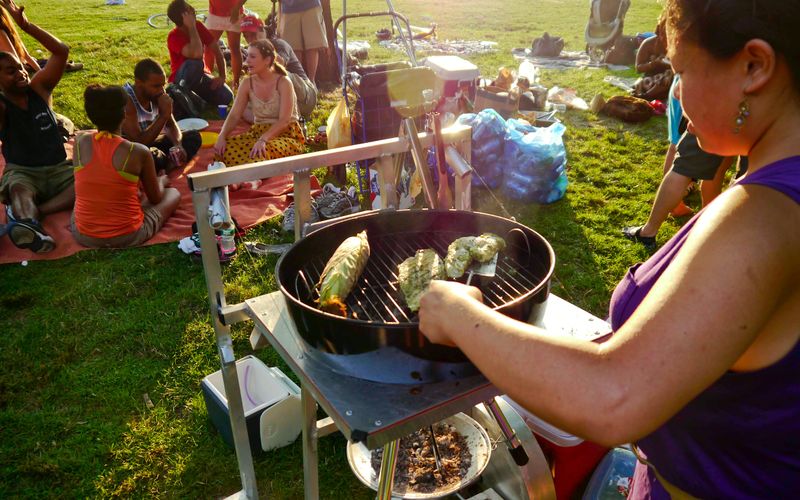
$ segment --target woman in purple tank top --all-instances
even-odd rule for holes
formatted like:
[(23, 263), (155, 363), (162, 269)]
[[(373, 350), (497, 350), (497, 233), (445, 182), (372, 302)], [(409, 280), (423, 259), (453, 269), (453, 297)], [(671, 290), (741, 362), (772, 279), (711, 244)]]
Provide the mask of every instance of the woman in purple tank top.
[(639, 459), (630, 496), (637, 498), (697, 497), (732, 498), (787, 498), (800, 492), (800, 202), (800, 6), (800, 0), (667, 0), (665, 9), (670, 57), (674, 71), (681, 75), (680, 98), (692, 132), (706, 151), (723, 156), (749, 156), (748, 175), (699, 213), (645, 263), (631, 268), (612, 296), (610, 314), (614, 335), (602, 345), (551, 336), (534, 326), (515, 322), (481, 305), (479, 290), (450, 282), (434, 281), (420, 302), (420, 328), (432, 341), (459, 346), (490, 380), (529, 410), (560, 428), (601, 444), (635, 443)]

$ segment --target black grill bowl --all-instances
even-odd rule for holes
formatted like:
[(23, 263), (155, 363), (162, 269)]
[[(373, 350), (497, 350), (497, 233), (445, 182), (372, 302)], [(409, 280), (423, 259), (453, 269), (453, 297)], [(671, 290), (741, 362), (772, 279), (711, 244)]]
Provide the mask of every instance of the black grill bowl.
[[(309, 345), (326, 353), (344, 355), (364, 354), (388, 347), (393, 347), (416, 358), (437, 362), (458, 363), (467, 361), (462, 352), (455, 348), (432, 344), (419, 332), (418, 317), (407, 309), (396, 283), (397, 265), (420, 248), (435, 248), (444, 259), (447, 245), (457, 237), (492, 232), (505, 238), (508, 246), (500, 255), (497, 278), (479, 282), (486, 304), (514, 319), (531, 322), (542, 313), (555, 263), (555, 255), (549, 243), (535, 231), (514, 221), (484, 213), (449, 210), (398, 210), (368, 212), (347, 217), (312, 233), (295, 243), (278, 261), (276, 271), (277, 279), (298, 332)], [(346, 302), (351, 316), (346, 318), (323, 312), (317, 309), (314, 302), (317, 296), (315, 288), (324, 265), (342, 241), (366, 229), (371, 249), (371, 255), (366, 268)]]

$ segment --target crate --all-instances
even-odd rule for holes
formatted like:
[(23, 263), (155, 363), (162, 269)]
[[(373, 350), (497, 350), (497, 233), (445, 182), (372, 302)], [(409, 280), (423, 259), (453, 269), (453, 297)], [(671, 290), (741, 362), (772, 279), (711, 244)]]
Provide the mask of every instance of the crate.
[[(251, 451), (255, 454), (289, 444), (295, 440), (301, 431), (302, 413), (300, 402), (300, 389), (277, 368), (270, 368), (251, 354), (236, 361), (240, 390)], [(223, 383), (221, 369), (205, 377), (201, 383), (201, 387), (209, 417), (225, 443), (233, 448), (234, 444), (228, 403)]]

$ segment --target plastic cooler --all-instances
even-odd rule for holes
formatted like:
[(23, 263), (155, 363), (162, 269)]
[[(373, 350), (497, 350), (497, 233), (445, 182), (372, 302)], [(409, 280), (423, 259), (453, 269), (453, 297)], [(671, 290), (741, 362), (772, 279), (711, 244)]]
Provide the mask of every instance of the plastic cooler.
[(590, 476), (609, 449), (565, 432), (539, 418), (531, 413), (507, 396), (502, 397), (519, 413), (533, 433), (551, 467), (557, 499), (569, 499), (574, 497), (588, 480)]
[[(299, 387), (276, 367), (268, 367), (256, 357), (249, 355), (236, 361), (240, 389), (251, 450), (255, 454), (290, 444), (298, 437), (301, 431), (302, 413)], [(230, 423), (228, 403), (220, 370), (207, 376), (202, 380), (201, 387), (209, 417), (225, 442), (230, 447), (234, 446), (232, 429)]]
[(463, 84), (469, 88), (468, 96), (470, 100), (475, 100), (476, 82), (479, 76), (479, 71), (476, 65), (458, 56), (446, 55), (441, 56), (430, 56), (425, 59), (424, 65), (432, 69), (436, 76), (437, 80), (434, 90), (434, 94), (437, 99), (453, 97)]

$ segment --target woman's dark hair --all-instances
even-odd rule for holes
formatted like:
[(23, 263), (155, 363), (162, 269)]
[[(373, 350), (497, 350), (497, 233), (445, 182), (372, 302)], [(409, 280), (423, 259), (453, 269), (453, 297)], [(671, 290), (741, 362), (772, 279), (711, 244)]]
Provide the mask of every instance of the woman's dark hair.
[(725, 59), (734, 56), (750, 39), (761, 39), (769, 43), (778, 55), (783, 57), (790, 69), (795, 88), (800, 90), (800, 44), (797, 39), (800, 29), (800, 2), (793, 0), (666, 0), (666, 12), (668, 19), (668, 39), (683, 38), (697, 44), (716, 58)]
[(91, 84), (85, 89), (84, 96), (84, 102), (86, 114), (95, 126), (102, 131), (113, 132), (117, 131), (124, 117), (125, 111), (125, 107), (128, 101), (128, 96), (121, 86), (104, 86), (97, 84)]
[(272, 66), (276, 72), (284, 76), (288, 76), (288, 72), (285, 67), (275, 60), (276, 51), (274, 45), (269, 40), (265, 40), (256, 40), (250, 43), (249, 46), (257, 49), (264, 58), (271, 57), (273, 58)]
[(182, 16), (189, 6), (185, 0), (173, 0), (168, 6), (167, 11), (167, 15), (170, 20), (174, 22), (176, 26), (183, 26), (183, 21)]

